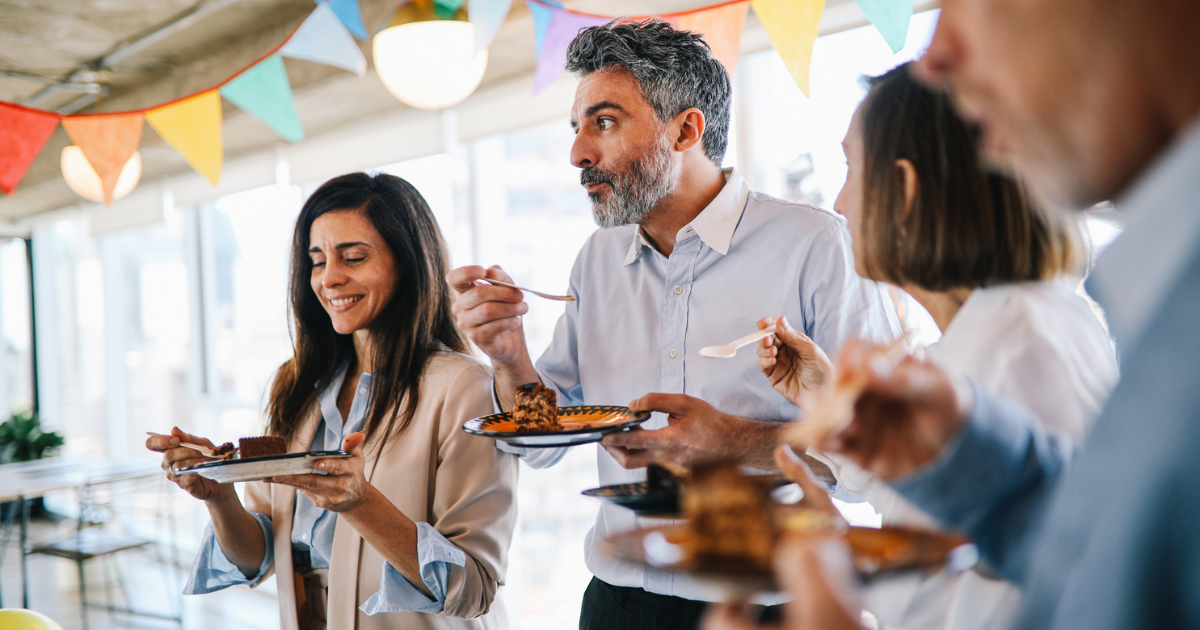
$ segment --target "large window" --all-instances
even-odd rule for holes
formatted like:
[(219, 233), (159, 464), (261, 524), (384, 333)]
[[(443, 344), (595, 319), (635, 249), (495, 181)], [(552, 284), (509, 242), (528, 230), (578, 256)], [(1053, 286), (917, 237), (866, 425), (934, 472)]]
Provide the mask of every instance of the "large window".
[(28, 253), (25, 240), (13, 239), (0, 244), (0, 353), (0, 412), (19, 412), (31, 408), (33, 392), (32, 365), (32, 332), (30, 322), (30, 298)]

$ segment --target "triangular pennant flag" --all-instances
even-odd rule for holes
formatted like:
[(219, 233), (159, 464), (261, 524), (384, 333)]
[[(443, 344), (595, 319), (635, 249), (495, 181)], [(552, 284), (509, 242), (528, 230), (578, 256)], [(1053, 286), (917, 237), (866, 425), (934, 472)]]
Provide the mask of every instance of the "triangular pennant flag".
[(488, 48), (504, 21), (511, 7), (512, 0), (468, 0), (468, 19), (475, 29), (475, 53)]
[(366, 73), (367, 63), (357, 44), (339, 20), (328, 3), (322, 3), (301, 25), (280, 50), (280, 54), (287, 57), (297, 58), (342, 68), (362, 76)]
[(29, 109), (6, 103), (0, 102), (0, 189), (11, 195), (42, 148), (59, 124), (60, 118), (58, 114)]
[(146, 112), (145, 118), (159, 135), (182, 155), (192, 167), (206, 177), (213, 185), (217, 184), (221, 174), (223, 159), (223, 151), (221, 129), (222, 115), (220, 97), (217, 90), (212, 90)]
[(859, 6), (883, 37), (894, 54), (900, 52), (906, 43), (909, 23), (913, 10), (913, 0), (856, 0)]
[(142, 113), (123, 113), (119, 114), (98, 114), (63, 117), (62, 124), (71, 139), (79, 148), (100, 179), (106, 204), (111, 205), (113, 193), (122, 170), (139, 146), (144, 121)]
[(809, 76), (814, 42), (817, 37), (825, 0), (751, 0), (752, 6), (764, 28), (773, 47), (780, 56), (789, 72), (805, 96), (809, 97)]
[(356, 37), (361, 40), (367, 39), (367, 32), (363, 20), (358, 0), (316, 0), (317, 4), (327, 4), (342, 24)]
[(577, 14), (557, 9), (552, 9), (553, 13), (546, 29), (537, 58), (537, 64), (533, 94), (538, 94), (557, 78), (565, 65), (568, 46), (583, 28), (602, 25), (608, 23), (610, 19)]
[(540, 3), (533, 0), (525, 0), (534, 21), (535, 34), (535, 58), (540, 57), (545, 35), (554, 12), (554, 8)]
[(717, 7), (713, 9), (684, 14), (675, 18), (675, 28), (700, 33), (711, 48), (713, 57), (723, 64), (731, 76), (737, 64), (740, 48), (740, 42), (746, 18), (750, 7), (749, 2), (741, 2)]
[(220, 89), (220, 95), (241, 109), (258, 118), (287, 140), (296, 142), (304, 138), (304, 132), (295, 109), (292, 93), (282, 58), (277, 54), (270, 56), (236, 77)]

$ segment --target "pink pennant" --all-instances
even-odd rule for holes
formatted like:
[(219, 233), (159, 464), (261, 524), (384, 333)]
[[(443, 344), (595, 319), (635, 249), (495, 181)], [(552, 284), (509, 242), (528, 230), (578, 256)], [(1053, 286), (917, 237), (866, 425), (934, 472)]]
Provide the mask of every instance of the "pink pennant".
[(566, 63), (566, 55), (569, 44), (582, 29), (608, 23), (611, 19), (577, 14), (557, 9), (554, 9), (544, 36), (537, 60), (537, 67), (533, 95), (537, 95), (558, 77)]

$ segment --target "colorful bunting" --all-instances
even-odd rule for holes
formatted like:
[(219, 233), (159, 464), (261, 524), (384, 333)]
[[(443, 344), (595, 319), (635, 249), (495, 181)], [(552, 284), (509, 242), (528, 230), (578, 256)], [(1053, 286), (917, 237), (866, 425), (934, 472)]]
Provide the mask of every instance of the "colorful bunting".
[(578, 34), (581, 29), (608, 23), (611, 19), (578, 14), (559, 9), (552, 9), (553, 13), (543, 36), (537, 63), (533, 95), (538, 94), (557, 78), (565, 65), (567, 49), (570, 43)]
[(56, 114), (35, 110), (0, 102), (0, 173), (0, 187), (6, 194), (12, 194), (21, 179), (42, 148), (59, 124), (60, 117)]
[(363, 20), (358, 0), (316, 0), (317, 4), (327, 3), (340, 21), (354, 36), (361, 40), (367, 39), (368, 35)]
[(553, 7), (544, 4), (535, 0), (525, 0), (530, 11), (534, 21), (534, 34), (535, 38), (534, 45), (535, 58), (540, 59), (543, 42), (552, 17), (555, 11)]
[(705, 41), (711, 47), (713, 57), (722, 63), (732, 77), (739, 56), (741, 36), (750, 7), (748, 1), (719, 6), (710, 10), (693, 11), (679, 16), (673, 22), (677, 29), (691, 31), (702, 34)]
[(62, 118), (62, 124), (71, 139), (79, 148), (101, 180), (105, 203), (111, 205), (113, 193), (122, 170), (139, 146), (144, 121), (141, 112), (128, 113), (79, 115)]
[(789, 72), (805, 96), (809, 96), (809, 77), (813, 46), (817, 37), (825, 0), (751, 0), (751, 5), (762, 24), (773, 47), (781, 57)]
[(278, 54), (274, 54), (248, 69), (220, 88), (220, 94), (235, 105), (258, 118), (287, 140), (296, 142), (304, 138), (304, 132), (295, 109), (292, 93), (282, 58)]
[(144, 117), (159, 135), (182, 155), (192, 167), (206, 177), (213, 185), (217, 184), (221, 174), (223, 159), (222, 132), (221, 128), (222, 116), (220, 97), (217, 90), (210, 91), (148, 111)]
[(475, 29), (475, 49), (476, 53), (489, 47), (496, 34), (503, 23), (511, 7), (512, 0), (468, 0), (468, 19)]
[(883, 37), (889, 46), (893, 54), (898, 53), (903, 49), (907, 39), (909, 21), (913, 12), (913, 0), (856, 0), (859, 6)]
[(307, 60), (342, 68), (362, 76), (366, 73), (367, 63), (358, 45), (340, 21), (328, 3), (322, 3), (303, 23), (280, 50), (280, 54), (287, 57)]

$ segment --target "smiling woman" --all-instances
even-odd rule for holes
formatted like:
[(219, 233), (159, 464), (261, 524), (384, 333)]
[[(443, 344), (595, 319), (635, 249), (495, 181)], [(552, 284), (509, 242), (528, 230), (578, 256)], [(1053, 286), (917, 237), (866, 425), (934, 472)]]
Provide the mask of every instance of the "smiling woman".
[[(395, 176), (355, 173), (327, 181), (305, 202), (294, 231), (289, 289), (294, 328), (294, 356), (277, 371), (268, 406), (268, 434), (287, 439), (290, 452), (345, 449), (351, 458), (318, 460), (315, 474), (271, 478), (248, 484), (245, 508), (231, 488), (193, 475), (167, 476), (195, 497), (205, 501), (213, 521), (185, 593), (206, 593), (235, 584), (258, 584), (273, 571), (278, 575), (281, 626), (299, 629), (332, 627), (503, 628), (508, 624), (504, 610), (492, 606), (504, 577), (515, 517), (516, 458), (497, 451), (489, 440), (470, 436), (459, 429), (466, 420), (492, 412), (490, 371), (469, 356), (451, 315), (445, 249), (438, 226), (424, 199), (409, 183)], [(196, 456), (178, 442), (210, 443), (176, 429), (171, 436), (151, 437), (146, 446), (164, 453), (164, 465), (187, 466)]]

